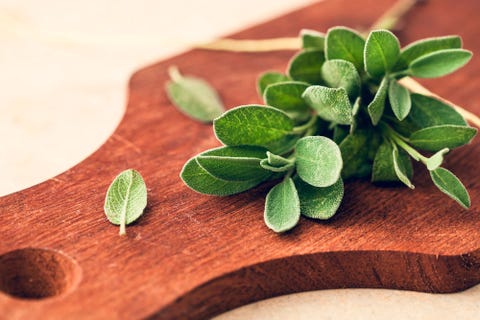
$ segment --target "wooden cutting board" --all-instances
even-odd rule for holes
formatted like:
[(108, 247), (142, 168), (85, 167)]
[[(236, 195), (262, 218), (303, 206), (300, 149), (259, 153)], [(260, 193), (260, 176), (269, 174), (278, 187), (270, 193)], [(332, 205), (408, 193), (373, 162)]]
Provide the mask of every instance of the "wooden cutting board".
[[(70, 170), (39, 185), (0, 199), (0, 304), (1, 316), (9, 319), (62, 318), (110, 319), (115, 318), (202, 319), (250, 302), (288, 293), (318, 289), (351, 287), (390, 288), (430, 292), (451, 292), (465, 289), (480, 282), (480, 236), (479, 137), (470, 145), (454, 151), (447, 158), (446, 166), (460, 177), (470, 192), (473, 205), (467, 212), (432, 186), (425, 169), (416, 166), (415, 191), (402, 187), (379, 188), (364, 180), (347, 182), (342, 206), (333, 221), (321, 222), (303, 219), (291, 233), (279, 235), (272, 232), (263, 224), (263, 203), (268, 188), (264, 186), (243, 194), (222, 198), (199, 195), (184, 186), (178, 176), (184, 162), (199, 152), (218, 145), (210, 126), (197, 123), (180, 114), (168, 101), (163, 89), (169, 65), (177, 65), (184, 73), (206, 78), (219, 90), (227, 106), (261, 102), (255, 91), (256, 75), (267, 69), (284, 71), (292, 52), (245, 54), (193, 50), (137, 71), (130, 80), (128, 106), (122, 122), (105, 144), (89, 158)], [(324, 30), (336, 24), (365, 29), (392, 4), (394, 0), (328, 0), (236, 34), (235, 38), (260, 38), (297, 35), (301, 28)], [(480, 10), (480, 1), (466, 0), (460, 4), (450, 1), (429, 1), (404, 18), (404, 28), (398, 35), (404, 44), (423, 37), (452, 34), (461, 34), (466, 48), (478, 53), (480, 22), (475, 16)], [(144, 175), (149, 191), (147, 212), (138, 222), (127, 228), (127, 237), (118, 237), (118, 228), (107, 221), (103, 212), (104, 195), (111, 181), (119, 172), (133, 167)], [(480, 113), (480, 93), (479, 89), (480, 60), (476, 55), (466, 67), (444, 79), (421, 81), (435, 92), (476, 113)]]

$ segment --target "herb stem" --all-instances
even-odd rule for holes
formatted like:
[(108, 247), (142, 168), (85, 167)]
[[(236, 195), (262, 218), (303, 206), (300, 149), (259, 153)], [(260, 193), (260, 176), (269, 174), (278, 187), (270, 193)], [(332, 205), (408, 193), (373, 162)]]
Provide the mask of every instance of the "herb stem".
[(428, 159), (421, 154), (407, 143), (407, 139), (399, 134), (386, 124), (382, 122), (378, 125), (380, 125), (382, 130), (388, 138), (389, 138), (400, 147), (405, 151), (414, 159), (417, 161), (420, 161), (425, 164)]
[(374, 22), (370, 29), (372, 30), (379, 29), (393, 29), (398, 23), (401, 18), (420, 1), (418, 0), (399, 0), (391, 7), (379, 18)]
[(183, 77), (180, 72), (177, 66), (170, 66), (168, 69), (168, 73), (171, 79), (175, 82), (176, 82), (180, 81)]

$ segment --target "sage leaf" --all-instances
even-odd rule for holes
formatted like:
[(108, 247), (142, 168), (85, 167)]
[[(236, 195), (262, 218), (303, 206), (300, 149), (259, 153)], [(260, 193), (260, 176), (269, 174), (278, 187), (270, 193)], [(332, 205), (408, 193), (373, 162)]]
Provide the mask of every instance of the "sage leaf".
[(300, 210), (302, 215), (310, 218), (324, 220), (330, 219), (337, 211), (342, 201), (344, 193), (344, 184), (340, 177), (337, 182), (330, 186), (321, 188), (312, 186), (296, 176), (294, 180), (298, 193), (300, 201)]
[(323, 50), (304, 50), (295, 55), (290, 61), (287, 69), (287, 73), (291, 79), (298, 81), (305, 82), (311, 84), (319, 84), (323, 83), (321, 76), (321, 68), (325, 60), (324, 54)]
[(347, 125), (352, 123), (353, 118), (352, 111), (352, 105), (350, 104), (348, 96), (344, 88), (330, 88), (322, 86), (309, 86), (302, 95), (308, 105), (312, 108), (317, 111), (318, 116), (323, 119), (329, 121), (339, 124), (343, 124)]
[(233, 181), (221, 179), (213, 176), (199, 164), (195, 156), (187, 161), (182, 170), (180, 176), (184, 183), (193, 190), (199, 193), (220, 196), (224, 196), (236, 194), (250, 189), (264, 181), (261, 179), (254, 179), (246, 181)]
[[(292, 132), (294, 124), (292, 119), (285, 113), (275, 108), (266, 106), (254, 105), (247, 105), (235, 108), (228, 111), (214, 121), (214, 129), (217, 139), (226, 145), (231, 146), (247, 145), (264, 147), (275, 153), (284, 146), (285, 140)], [(283, 145), (278, 145), (279, 141)]]
[(345, 27), (335, 27), (329, 29), (325, 41), (325, 55), (327, 60), (340, 59), (353, 63), (357, 70), (363, 70), (364, 59), (363, 56), (365, 41), (356, 31)]
[(355, 177), (360, 178), (369, 175), (371, 171), (371, 163), (368, 156), (369, 150), (369, 145), (371, 138), (369, 133), (365, 130), (358, 129), (354, 133), (347, 135), (339, 145), (341, 152), (343, 161), (342, 178), (346, 179)]
[(301, 120), (305, 120), (310, 116), (309, 107), (302, 97), (303, 92), (309, 87), (308, 83), (293, 81), (283, 82), (269, 85), (264, 92), (264, 100), (266, 104), (281, 110), (285, 112), (294, 119)]
[(413, 132), (409, 138), (410, 143), (416, 147), (428, 151), (436, 152), (444, 148), (452, 149), (469, 143), (476, 134), (477, 130), (475, 128), (455, 125), (440, 125), (438, 126), (429, 127)]
[(400, 157), (400, 155), (397, 147), (394, 143), (393, 145), (393, 149), (392, 153), (393, 157), (393, 164), (394, 170), (399, 180), (402, 182), (411, 189), (415, 188), (413, 184), (411, 182), (409, 178), (407, 173), (407, 169), (404, 164), (404, 163)]
[(358, 120), (356, 116), (358, 113), (360, 109), (361, 105), (361, 97), (358, 97), (355, 101), (353, 106), (352, 109), (352, 113), (353, 117), (349, 132), (351, 135), (356, 130), (358, 122)]
[(472, 52), (464, 49), (446, 49), (433, 52), (416, 59), (410, 63), (409, 68), (410, 74), (415, 77), (424, 78), (433, 78), (443, 76), (452, 73), (466, 64), (472, 58)]
[[(372, 182), (393, 182), (400, 181), (394, 168), (393, 148), (392, 144), (388, 140), (384, 140), (384, 141), (378, 148), (374, 159), (372, 171)], [(413, 175), (413, 169), (412, 164), (410, 158), (406, 152), (400, 149), (399, 148), (397, 161), (400, 163), (400, 167), (404, 168), (404, 172), (408, 179), (411, 179)]]
[(375, 30), (370, 33), (366, 41), (364, 51), (364, 55), (365, 71), (374, 78), (380, 78), (390, 71), (397, 61), (400, 54), (400, 45), (397, 37), (391, 32), (387, 30)]
[(389, 86), (388, 96), (392, 110), (396, 117), (401, 121), (407, 117), (411, 109), (411, 103), (410, 94), (408, 90), (404, 87), (398, 84), (396, 80), (391, 80)]
[(272, 84), (283, 82), (292, 80), (287, 76), (282, 73), (274, 71), (269, 71), (260, 75), (260, 76), (257, 81), (257, 89), (259, 94), (263, 99), (264, 92), (267, 87), (268, 86)]
[(318, 187), (327, 187), (332, 185), (339, 179), (343, 164), (342, 157), (339, 147), (331, 140), (322, 136), (308, 136), (298, 140), (295, 151), (296, 159), (296, 167), (297, 173), (301, 179), (313, 186)]
[(301, 29), (300, 35), (302, 42), (302, 48), (305, 49), (309, 49), (324, 50), (325, 42), (325, 34), (314, 30), (305, 29)]
[(260, 162), (263, 158), (266, 152), (266, 149), (257, 147), (248, 147), (250, 146), (233, 147), (227, 146), (214, 149), (204, 152), (197, 156), (198, 164), (210, 174), (215, 177), (220, 179), (234, 181), (247, 181), (259, 179), (261, 180), (265, 180), (272, 174), (260, 166)]
[(267, 156), (267, 160), (270, 165), (275, 166), (283, 166), (294, 163), (294, 160), (287, 159), (283, 157), (272, 153), (268, 151), (266, 152)]
[(443, 160), (445, 154), (449, 152), (449, 150), (448, 148), (444, 148), (433, 155), (427, 159), (425, 163), (427, 167), (427, 169), (431, 171), (437, 169), (442, 164)]
[(384, 77), (380, 84), (379, 88), (374, 98), (367, 107), (368, 113), (371, 119), (373, 125), (376, 126), (379, 122), (382, 116), (384, 111), (387, 94), (389, 85), (389, 81), (387, 77)]
[(466, 189), (462, 183), (453, 173), (446, 169), (441, 167), (429, 172), (432, 180), (439, 190), (446, 194), (450, 197), (456, 201), (463, 207), (467, 209), (469, 208), (471, 204), (469, 195)]
[(334, 88), (344, 88), (346, 91), (350, 99), (353, 100), (359, 96), (360, 92), (361, 84), (361, 80), (359, 75), (354, 65), (350, 62), (343, 60), (333, 59), (335, 60), (329, 60), (324, 63), (321, 70), (322, 77), (327, 85), (328, 86)]
[(448, 124), (453, 125), (466, 126), (467, 124), (463, 117), (454, 109), (450, 106), (437, 99), (419, 94), (411, 94), (412, 107), (411, 112), (408, 118), (416, 125), (418, 129)]
[(334, 142), (338, 145), (349, 135), (349, 131), (347, 127), (338, 125), (334, 127), (333, 132), (333, 136), (332, 138)]
[(273, 165), (269, 163), (268, 159), (264, 158), (266, 159), (262, 159), (260, 162), (261, 167), (272, 172), (276, 172), (276, 173), (289, 171), (290, 170), (294, 168), (295, 166), (294, 162), (285, 164), (283, 165)]
[(300, 203), (297, 191), (291, 178), (288, 178), (272, 188), (267, 195), (265, 204), (264, 219), (267, 226), (274, 231), (278, 233), (290, 230), (298, 224), (300, 217)]
[(104, 211), (108, 220), (113, 224), (120, 225), (119, 235), (126, 235), (126, 225), (130, 224), (138, 219), (142, 215), (147, 204), (147, 191), (145, 183), (141, 175), (136, 171), (131, 168), (120, 173), (113, 181), (109, 187), (106, 196), (104, 207)]
[(194, 119), (204, 122), (210, 122), (217, 117), (221, 115), (224, 110), (224, 107), (216, 91), (212, 86), (202, 79), (190, 76), (182, 76), (179, 72), (177, 68), (173, 67), (168, 70), (172, 81), (168, 81), (166, 85), (166, 91), (168, 96), (171, 101), (181, 112)]
[(402, 49), (398, 60), (395, 66), (394, 70), (398, 71), (402, 70), (407, 69), (409, 64), (416, 59), (432, 52), (444, 49), (452, 49), (461, 48), (462, 44), (461, 38), (457, 36), (446, 36), (442, 37), (436, 37), (423, 39), (412, 43)]

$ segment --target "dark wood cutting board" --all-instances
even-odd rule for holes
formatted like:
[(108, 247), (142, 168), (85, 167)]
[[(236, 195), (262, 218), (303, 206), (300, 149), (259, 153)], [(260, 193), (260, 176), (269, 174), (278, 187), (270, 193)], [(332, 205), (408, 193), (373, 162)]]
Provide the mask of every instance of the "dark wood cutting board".
[[(470, 192), (473, 204), (470, 210), (464, 210), (433, 187), (424, 168), (417, 167), (414, 191), (401, 187), (379, 188), (364, 180), (347, 182), (344, 201), (334, 219), (325, 223), (304, 219), (291, 233), (280, 235), (273, 233), (263, 223), (264, 197), (268, 189), (264, 186), (243, 194), (222, 198), (199, 195), (184, 186), (178, 176), (184, 162), (199, 152), (218, 145), (210, 126), (197, 123), (180, 114), (168, 101), (163, 89), (169, 65), (177, 65), (185, 73), (206, 78), (219, 90), (228, 107), (260, 102), (255, 89), (256, 75), (267, 69), (283, 71), (292, 53), (287, 51), (269, 53), (245, 54), (193, 50), (137, 71), (130, 80), (128, 108), (121, 124), (102, 147), (79, 165), (44, 183), (0, 199), (0, 311), (0, 317), (11, 319), (66, 318), (112, 319), (155, 318), (164, 319), (205, 318), (250, 302), (274, 296), (307, 290), (350, 287), (391, 288), (430, 292), (451, 292), (465, 289), (480, 282), (480, 139), (449, 154), (445, 165), (460, 177)], [(297, 35), (301, 27), (324, 31), (331, 26), (342, 25), (365, 29), (392, 4), (394, 0), (331, 0), (316, 4), (236, 34), (235, 38), (260, 38)], [(466, 48), (479, 53), (480, 5), (478, 0), (453, 1), (429, 1), (406, 16), (402, 31), (398, 33), (403, 45), (423, 37), (453, 34), (461, 34)], [(119, 172), (134, 167), (144, 176), (149, 190), (147, 212), (136, 224), (127, 227), (127, 237), (118, 237), (118, 228), (109, 223), (103, 213), (104, 195), (111, 181)], [(466, 67), (444, 79), (421, 81), (436, 93), (476, 113), (480, 113), (480, 59), (475, 56)]]

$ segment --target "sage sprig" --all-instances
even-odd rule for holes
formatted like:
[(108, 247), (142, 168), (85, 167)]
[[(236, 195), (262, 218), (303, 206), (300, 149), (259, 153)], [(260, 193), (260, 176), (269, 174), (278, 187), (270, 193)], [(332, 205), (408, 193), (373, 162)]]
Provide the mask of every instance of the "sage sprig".
[(275, 232), (283, 232), (291, 229), (298, 223), (300, 215), (315, 219), (329, 219), (337, 212), (344, 194), (343, 179), (369, 177), (374, 182), (398, 182), (414, 189), (412, 159), (421, 162), (430, 173), (434, 186), (466, 208), (470, 206), (469, 194), (458, 178), (442, 166), (444, 158), (451, 150), (469, 143), (478, 131), (468, 126), (461, 114), (438, 99), (411, 92), (398, 81), (404, 77), (436, 77), (446, 75), (460, 68), (470, 60), (472, 52), (461, 48), (461, 39), (456, 36), (432, 38), (417, 41), (403, 48), (395, 35), (387, 30), (373, 30), (366, 38), (354, 30), (343, 27), (333, 27), (325, 34), (310, 30), (303, 30), (300, 35), (303, 48), (290, 60), (285, 73), (270, 70), (259, 77), (257, 85), (258, 91), (264, 101), (265, 105), (242, 105), (225, 112), (214, 120), (214, 134), (224, 146), (203, 152), (187, 161), (180, 175), (186, 185), (198, 192), (215, 195), (230, 195), (245, 191), (267, 181), (277, 181), (266, 197), (264, 217), (266, 225)]

